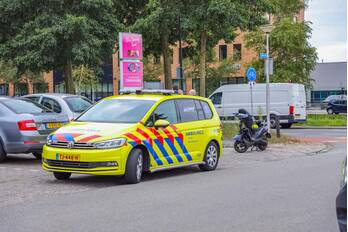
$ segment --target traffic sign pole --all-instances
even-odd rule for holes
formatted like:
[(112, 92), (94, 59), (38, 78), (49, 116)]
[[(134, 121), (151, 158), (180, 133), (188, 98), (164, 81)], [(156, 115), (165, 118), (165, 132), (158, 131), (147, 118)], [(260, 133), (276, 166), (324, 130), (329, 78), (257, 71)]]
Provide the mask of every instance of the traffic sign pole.
[(254, 82), (256, 79), (257, 75), (256, 70), (252, 67), (250, 67), (247, 71), (246, 75), (249, 81), (250, 89), (251, 99), (250, 103), (251, 101), (251, 113), (252, 117), (254, 117), (253, 110), (253, 102), (252, 93), (252, 89)]

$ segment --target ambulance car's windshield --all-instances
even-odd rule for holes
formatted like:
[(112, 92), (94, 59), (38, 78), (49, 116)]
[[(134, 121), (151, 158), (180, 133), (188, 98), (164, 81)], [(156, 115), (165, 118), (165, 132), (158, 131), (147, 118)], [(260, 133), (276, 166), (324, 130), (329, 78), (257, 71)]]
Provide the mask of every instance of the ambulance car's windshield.
[(76, 121), (91, 122), (96, 122), (119, 123), (135, 123), (140, 121), (145, 115), (151, 107), (156, 101), (145, 100), (123, 99), (106, 99), (108, 100), (103, 100), (98, 103), (92, 107), (79, 117)]

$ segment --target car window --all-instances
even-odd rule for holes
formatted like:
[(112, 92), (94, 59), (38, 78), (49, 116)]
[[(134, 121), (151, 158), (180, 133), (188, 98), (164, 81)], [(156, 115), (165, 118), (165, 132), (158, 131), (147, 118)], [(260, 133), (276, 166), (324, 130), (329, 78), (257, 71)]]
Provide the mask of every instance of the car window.
[(96, 122), (119, 123), (134, 123), (139, 122), (153, 105), (156, 101), (145, 100), (121, 99), (105, 99), (107, 100), (102, 100), (90, 108), (86, 111), (81, 116), (76, 119), (76, 121), (91, 122)]
[(208, 103), (204, 101), (200, 101), (200, 102), (202, 105), (202, 106), (205, 116), (206, 119), (211, 119), (213, 115), (213, 114), (210, 107)]
[(26, 113), (33, 114), (46, 112), (50, 112), (52, 111), (43, 106), (39, 104), (28, 99), (22, 98), (24, 99), (15, 99), (11, 98), (13, 99), (6, 99), (1, 101), (4, 105), (12, 111), (18, 114)]
[(170, 124), (174, 124), (178, 122), (178, 120), (176, 108), (174, 100), (167, 100), (169, 101), (165, 101), (159, 104), (157, 108), (155, 109), (147, 123), (147, 126), (153, 126), (156, 120), (157, 121), (159, 119), (163, 119), (168, 121)]
[(180, 115), (181, 122), (186, 122), (195, 121), (199, 119), (194, 100), (192, 99), (176, 99)]
[(205, 117), (204, 113), (203, 108), (199, 100), (195, 100), (195, 104), (198, 115), (198, 119), (200, 120), (204, 120), (205, 118)]
[(210, 98), (213, 104), (216, 105), (220, 105), (222, 101), (222, 92), (218, 92), (218, 93), (213, 94)]
[(25, 97), (35, 102), (39, 103), (40, 97), (41, 96), (27, 96), (29, 97)]
[(45, 97), (44, 97), (41, 102), (42, 105), (51, 110), (54, 112), (58, 113), (62, 113), (60, 112), (62, 111), (60, 106), (58, 102), (53, 99)]
[(88, 99), (81, 97), (68, 97), (64, 98), (64, 100), (67, 104), (69, 108), (72, 112), (79, 113), (81, 113), (91, 106), (92, 104)]

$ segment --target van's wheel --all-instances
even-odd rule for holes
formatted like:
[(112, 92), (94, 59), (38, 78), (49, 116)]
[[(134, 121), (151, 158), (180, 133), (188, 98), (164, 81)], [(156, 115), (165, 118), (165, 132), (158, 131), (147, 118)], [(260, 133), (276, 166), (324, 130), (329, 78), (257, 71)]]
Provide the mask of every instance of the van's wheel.
[(71, 174), (72, 173), (60, 172), (53, 172), (54, 177), (58, 180), (66, 180), (70, 178)]
[(0, 143), (0, 163), (4, 161), (6, 159), (7, 155), (2, 145), (1, 140)]
[(333, 109), (329, 108), (328, 110), (327, 108), (327, 113), (329, 114), (333, 114), (334, 113)]
[(41, 160), (42, 158), (42, 152), (32, 152), (33, 155), (36, 159)]
[(244, 142), (240, 141), (236, 141), (234, 144), (234, 149), (239, 153), (245, 153), (248, 149), (248, 147)]
[(143, 156), (143, 151), (140, 149), (137, 148), (132, 150), (128, 158), (126, 168), (126, 172), (124, 177), (127, 183), (130, 184), (135, 184), (140, 182), (141, 180), (142, 175), (143, 171), (143, 162), (144, 164)]
[(204, 160), (203, 158), (204, 164), (199, 164), (199, 168), (204, 171), (211, 171), (216, 169), (218, 163), (219, 157), (219, 149), (218, 145), (214, 142), (210, 142), (207, 147), (205, 151)]
[(276, 120), (274, 115), (271, 115), (270, 118), (270, 127), (273, 129), (277, 128), (276, 127)]
[(280, 125), (281, 127), (286, 129), (291, 128), (292, 124), (293, 123), (280, 123)]

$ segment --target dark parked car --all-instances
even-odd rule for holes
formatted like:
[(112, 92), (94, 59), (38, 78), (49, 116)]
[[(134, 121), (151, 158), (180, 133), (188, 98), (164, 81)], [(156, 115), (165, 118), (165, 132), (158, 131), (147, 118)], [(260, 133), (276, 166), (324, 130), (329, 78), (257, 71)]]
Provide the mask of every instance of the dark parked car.
[(347, 100), (333, 100), (328, 103), (328, 105), (327, 110), (328, 114), (332, 114), (347, 113)]
[(347, 174), (346, 170), (347, 166), (347, 161), (346, 159), (342, 166), (342, 174), (341, 187), (338, 195), (336, 199), (336, 208), (337, 218), (339, 226), (340, 231), (342, 232), (346, 232), (347, 230)]
[(326, 109), (327, 107), (329, 102), (335, 100), (347, 100), (347, 96), (345, 95), (331, 95), (329, 96), (324, 100), (320, 103), (321, 109)]
[(46, 139), (49, 134), (68, 122), (68, 116), (57, 114), (37, 103), (25, 98), (0, 97), (0, 162), (5, 160), (8, 153), (31, 153), (36, 157), (40, 159), (43, 145), (46, 143)]

